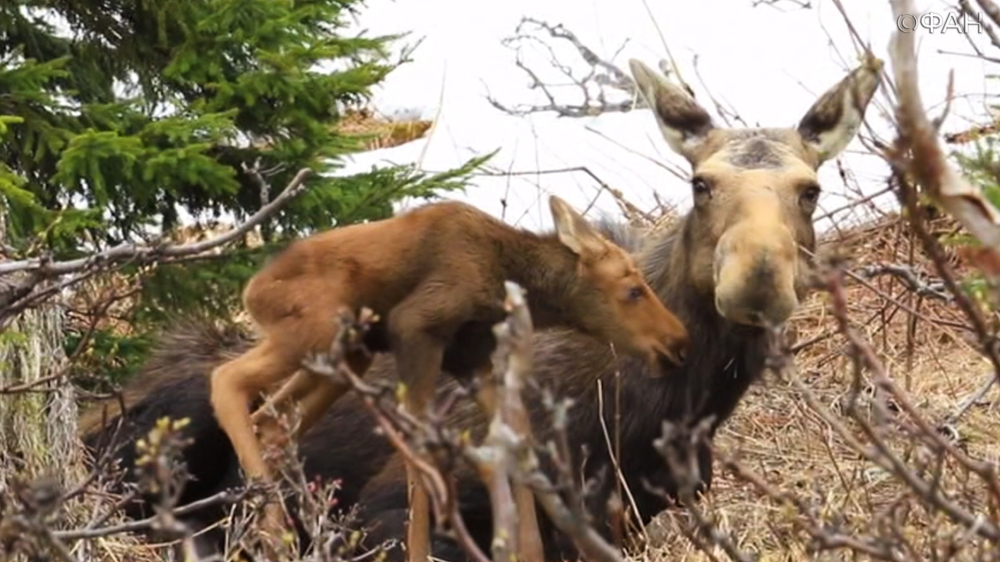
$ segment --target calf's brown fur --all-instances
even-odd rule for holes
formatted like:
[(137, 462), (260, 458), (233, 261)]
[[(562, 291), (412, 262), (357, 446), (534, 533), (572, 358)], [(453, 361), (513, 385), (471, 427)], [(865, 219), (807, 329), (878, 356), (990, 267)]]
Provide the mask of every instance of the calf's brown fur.
[[(683, 320), (692, 340), (687, 359), (666, 376), (653, 378), (643, 363), (612, 354), (589, 338), (566, 330), (537, 330), (534, 336), (533, 380), (556, 396), (574, 399), (567, 425), (573, 468), (592, 483), (586, 506), (599, 530), (610, 538), (605, 507), (617, 483), (604, 435), (605, 427), (620, 434), (619, 467), (643, 524), (666, 508), (678, 485), (653, 445), (666, 420), (684, 429), (711, 417), (713, 433), (733, 412), (742, 396), (764, 369), (767, 341), (761, 323), (781, 324), (805, 295), (805, 254), (795, 248), (816, 249), (812, 219), (817, 197), (816, 169), (841, 151), (853, 137), (879, 82), (880, 62), (870, 60), (821, 95), (793, 129), (724, 129), (715, 126), (704, 110), (680, 88), (638, 62), (631, 63), (634, 78), (668, 144), (691, 162), (693, 208), (667, 230), (647, 235), (612, 223), (599, 226), (605, 236), (631, 251), (658, 297)], [(142, 394), (130, 398), (128, 412), (102, 426), (99, 407), (89, 411), (83, 427), (90, 448), (103, 446), (119, 418), (128, 425), (118, 457), (126, 467), (134, 465), (133, 438), (152, 427), (158, 415), (191, 416), (187, 433), (196, 440), (183, 454), (196, 479), (186, 485), (182, 501), (193, 501), (241, 482), (233, 462), (218, 461), (218, 429), (207, 415), (207, 372), (231, 353), (250, 344), (245, 339), (214, 343), (219, 330), (199, 326), (180, 328), (165, 339), (143, 376), (129, 385)], [(373, 528), (372, 541), (402, 536), (406, 507), (405, 486), (391, 445), (371, 432), (372, 419), (355, 397), (349, 396), (333, 407), (303, 439), (300, 451), (309, 477), (341, 478), (340, 508), (361, 507), (363, 523)], [(488, 550), (493, 533), (487, 492), (474, 476), (468, 475), (458, 482), (460, 512), (481, 549)], [(570, 541), (558, 534), (542, 513), (540, 520), (546, 560), (574, 560), (578, 557)], [(536, 438), (544, 441), (549, 422), (539, 392), (529, 386), (525, 397)], [(485, 433), (486, 423), (476, 408), (460, 407), (448, 423), (471, 430), (474, 439)], [(704, 489), (712, 483), (712, 450), (700, 444), (693, 453)], [(394, 380), (399, 376), (391, 356), (376, 358), (368, 374), (369, 379)], [(448, 560), (462, 560), (465, 554), (444, 536), (434, 541), (433, 555)], [(191, 514), (193, 525), (205, 528), (223, 512)], [(442, 376), (437, 392), (448, 393), (458, 382)], [(169, 360), (182, 365), (181, 371), (161, 369)], [(145, 508), (142, 501), (129, 509)]]
[[(606, 240), (562, 200), (552, 195), (549, 202), (556, 229), (548, 236), (517, 229), (467, 204), (454, 201), (430, 204), (385, 220), (333, 229), (295, 242), (266, 264), (247, 284), (242, 299), (262, 337), (248, 352), (215, 368), (211, 376), (211, 401), (220, 425), (230, 439), (242, 467), (251, 479), (272, 478), (252, 425), (249, 404), (256, 396), (299, 371), (276, 395), (276, 402), (300, 402), (302, 410), (298, 434), (308, 430), (323, 412), (350, 387), (298, 370), (308, 354), (328, 351), (338, 330), (338, 312), (345, 307), (353, 312), (367, 306), (381, 319), (368, 341), (370, 351), (392, 351), (406, 387), (405, 404), (409, 411), (421, 417), (429, 407), (440, 368), (463, 380), (491, 370), (490, 354), (496, 344), (490, 328), (503, 318), (504, 280), (512, 280), (524, 286), (535, 321), (541, 327), (556, 325), (570, 326), (612, 343), (623, 352), (646, 359), (651, 365), (663, 360), (679, 364), (688, 343), (685, 327), (655, 296), (626, 252)], [(426, 561), (428, 499), (413, 467), (406, 465), (412, 505), (410, 560)], [(354, 352), (345, 358), (356, 374), (363, 375), (371, 364), (371, 355)], [(280, 515), (273, 503), (266, 524), (277, 527)], [(276, 426), (268, 423), (263, 431), (266, 441), (274, 441)], [(492, 410), (492, 398), (486, 393), (480, 395), (486, 409)]]

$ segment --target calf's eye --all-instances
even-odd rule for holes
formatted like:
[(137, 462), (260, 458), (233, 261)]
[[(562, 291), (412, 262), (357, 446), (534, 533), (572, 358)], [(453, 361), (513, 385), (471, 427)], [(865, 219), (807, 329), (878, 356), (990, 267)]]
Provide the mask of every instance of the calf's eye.
[(636, 286), (629, 289), (627, 296), (628, 300), (632, 301), (636, 301), (642, 298), (644, 293), (642, 287)]

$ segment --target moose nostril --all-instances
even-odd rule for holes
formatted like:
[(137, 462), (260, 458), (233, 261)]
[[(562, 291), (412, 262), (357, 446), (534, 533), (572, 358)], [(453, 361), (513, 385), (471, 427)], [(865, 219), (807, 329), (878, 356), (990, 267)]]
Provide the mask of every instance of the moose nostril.
[(689, 345), (687, 338), (683, 339), (673, 339), (667, 342), (665, 346), (661, 347), (662, 353), (660, 360), (667, 364), (677, 366), (683, 364), (688, 354)]

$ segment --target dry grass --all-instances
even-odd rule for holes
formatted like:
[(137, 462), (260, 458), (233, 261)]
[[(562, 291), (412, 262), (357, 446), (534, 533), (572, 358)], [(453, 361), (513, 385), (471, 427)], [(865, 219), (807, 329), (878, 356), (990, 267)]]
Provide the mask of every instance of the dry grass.
[(364, 150), (368, 151), (398, 146), (424, 137), (433, 125), (433, 121), (427, 120), (389, 120), (378, 117), (374, 111), (368, 108), (353, 108), (346, 110), (337, 125), (338, 132), (342, 134), (367, 138)]

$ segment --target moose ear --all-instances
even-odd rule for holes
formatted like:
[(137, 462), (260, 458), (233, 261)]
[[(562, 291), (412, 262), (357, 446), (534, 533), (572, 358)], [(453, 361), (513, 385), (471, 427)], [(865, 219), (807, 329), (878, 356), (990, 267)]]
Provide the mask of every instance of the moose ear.
[(880, 59), (869, 57), (863, 65), (855, 69), (839, 82), (824, 93), (805, 114), (799, 123), (797, 128), (804, 141), (817, 152), (817, 166), (841, 153), (855, 136), (864, 118), (864, 114), (878, 87), (883, 63)]
[(601, 247), (601, 236), (584, 218), (559, 197), (552, 195), (549, 200), (550, 208), (559, 240), (576, 254), (582, 256), (588, 253), (599, 252)]
[(637, 59), (629, 59), (629, 65), (639, 93), (652, 110), (660, 130), (669, 147), (675, 152), (685, 157), (689, 162), (693, 162), (695, 152), (708, 134), (715, 126), (708, 112), (697, 103), (684, 89), (670, 82), (660, 73), (653, 70)]

